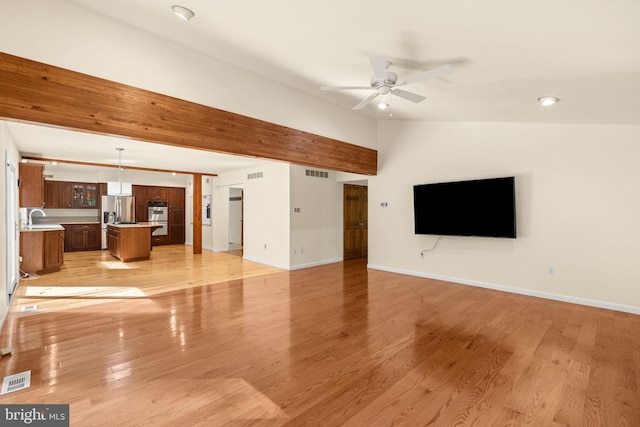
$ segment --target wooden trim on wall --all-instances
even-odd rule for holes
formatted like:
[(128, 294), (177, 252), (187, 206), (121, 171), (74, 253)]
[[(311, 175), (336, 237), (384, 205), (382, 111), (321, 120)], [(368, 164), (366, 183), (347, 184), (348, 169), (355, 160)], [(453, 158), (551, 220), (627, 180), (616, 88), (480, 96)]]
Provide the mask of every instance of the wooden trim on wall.
[(138, 140), (168, 145), (286, 162), (301, 165), (369, 175), (377, 174), (377, 151), (325, 137), (137, 88), (0, 52), (0, 80), (1, 84), (0, 119), (37, 123), (107, 135), (116, 135)]
[(197, 174), (193, 174), (193, 212), (192, 216), (193, 220), (193, 254), (202, 254), (202, 174)]
[[(24, 155), (20, 159), (27, 160), (32, 160), (42, 162), (53, 162), (85, 166), (89, 166), (111, 168), (120, 168), (120, 166), (116, 164), (109, 164), (92, 162), (76, 161), (60, 159), (48, 158)], [(171, 173), (191, 175), (195, 171), (189, 171), (171, 170), (154, 168), (140, 167), (127, 165), (122, 167), (123, 170), (135, 170), (152, 172)], [(217, 174), (207, 174), (207, 176), (217, 176)]]

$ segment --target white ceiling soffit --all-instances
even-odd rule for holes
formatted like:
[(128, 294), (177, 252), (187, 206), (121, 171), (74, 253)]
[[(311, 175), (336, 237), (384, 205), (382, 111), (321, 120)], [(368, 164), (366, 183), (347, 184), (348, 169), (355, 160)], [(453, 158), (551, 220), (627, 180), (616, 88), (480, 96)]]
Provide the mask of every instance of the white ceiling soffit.
[[(7, 126), (13, 138), (17, 142), (22, 155), (26, 156), (68, 160), (118, 166), (118, 152), (115, 148), (124, 148), (122, 155), (122, 165), (125, 169), (128, 166), (173, 171), (198, 172), (204, 174), (220, 174), (231, 171), (262, 166), (271, 162), (254, 158), (228, 155), (213, 152), (182, 148), (127, 139), (73, 131), (50, 127), (12, 122), (6, 122)], [(57, 169), (65, 169), (65, 164), (59, 164)], [(69, 166), (75, 170), (82, 169), (77, 166)]]

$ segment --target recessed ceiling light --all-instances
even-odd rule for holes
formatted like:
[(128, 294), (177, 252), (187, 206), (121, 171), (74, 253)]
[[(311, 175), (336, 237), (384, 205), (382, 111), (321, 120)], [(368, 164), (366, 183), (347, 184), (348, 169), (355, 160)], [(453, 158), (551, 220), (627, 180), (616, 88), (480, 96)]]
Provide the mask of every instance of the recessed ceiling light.
[(52, 161), (51, 163), (52, 165), (56, 165), (59, 163), (56, 161)]
[(188, 21), (194, 17), (195, 13), (191, 10), (185, 7), (178, 5), (172, 5), (172, 9), (174, 13), (175, 14), (180, 18), (186, 21)]
[(538, 101), (541, 105), (545, 106), (549, 106), (554, 104), (560, 100), (556, 97), (548, 96), (544, 96), (539, 98), (538, 97)]
[(176, 176), (178, 174), (176, 172), (172, 172), (172, 176)]

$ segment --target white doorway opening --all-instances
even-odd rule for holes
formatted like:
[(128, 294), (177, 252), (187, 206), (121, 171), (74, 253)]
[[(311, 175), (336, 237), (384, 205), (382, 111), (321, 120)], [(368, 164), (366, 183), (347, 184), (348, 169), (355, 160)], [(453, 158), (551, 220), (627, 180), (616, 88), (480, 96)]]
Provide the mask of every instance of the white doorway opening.
[(228, 247), (230, 251), (235, 250), (239, 250), (243, 248), (244, 237), (243, 220), (243, 189), (239, 188), (229, 188), (229, 205), (228, 228)]

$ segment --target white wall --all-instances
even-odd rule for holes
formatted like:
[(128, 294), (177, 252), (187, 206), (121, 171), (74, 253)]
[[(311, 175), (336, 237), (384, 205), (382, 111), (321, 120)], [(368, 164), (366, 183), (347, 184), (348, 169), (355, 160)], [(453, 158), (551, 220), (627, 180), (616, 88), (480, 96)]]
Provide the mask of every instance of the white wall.
[(0, 211), (2, 214), (0, 222), (0, 328), (2, 327), (10, 306), (7, 293), (8, 287), (6, 276), (7, 266), (6, 242), (8, 234), (5, 223), (5, 214), (8, 202), (16, 207), (16, 217), (18, 217), (18, 200), (10, 201), (6, 200), (5, 189), (6, 185), (5, 168), (5, 151), (16, 168), (16, 173), (18, 173), (19, 163), (19, 153), (5, 123), (0, 120), (0, 157), (2, 157), (2, 166), (0, 174), (0, 191), (2, 195), (0, 198)]
[(244, 258), (282, 268), (288, 268), (290, 264), (289, 248), (290, 244), (290, 165), (282, 163), (274, 163), (272, 164), (249, 172), (262, 172), (262, 177), (255, 179), (246, 179), (244, 186), (244, 200), (245, 206), (244, 225), (245, 229)]
[[(380, 122), (379, 127), (379, 176), (369, 178), (369, 262), (371, 267), (491, 287), (504, 288), (513, 291), (636, 312), (640, 312), (640, 271), (637, 267), (640, 254), (640, 192), (640, 168), (637, 163), (640, 156), (640, 126), (630, 126), (470, 123)], [(504, 176), (516, 175), (518, 239), (443, 237), (437, 249), (420, 258), (420, 251), (434, 245), (435, 237), (414, 235), (412, 185), (434, 182)], [(555, 268), (555, 275), (548, 274), (548, 267)], [(382, 201), (389, 203), (385, 209), (380, 206)]]
[[(214, 246), (214, 229), (212, 224), (207, 225), (203, 224), (202, 227), (202, 246), (204, 249), (213, 250)], [(202, 196), (209, 195), (213, 195), (215, 185), (215, 181), (214, 177), (210, 176), (202, 176)], [(190, 226), (191, 224), (192, 226), (193, 216), (189, 216), (187, 220)], [(212, 218), (212, 223), (216, 219)], [(204, 219), (204, 212), (202, 216)]]
[[(375, 149), (376, 138), (374, 121), (296, 90), (262, 78), (248, 71), (208, 57), (186, 47), (165, 41), (151, 34), (101, 16), (71, 2), (59, 0), (3, 0), (3, 9), (12, 12), (0, 14), (0, 51), (118, 82), (294, 128)], [(269, 102), (256, 102), (257, 98)]]
[[(343, 259), (343, 185), (336, 182), (336, 172), (328, 171), (328, 178), (324, 178), (307, 176), (305, 172), (308, 168), (297, 166), (292, 166), (290, 180), (291, 191), (290, 228), (291, 232), (290, 265), (292, 269), (340, 261)], [(300, 211), (296, 212), (297, 207)]]
[[(285, 269), (295, 269), (342, 260), (342, 183), (336, 183), (336, 172), (329, 171), (329, 178), (306, 177), (305, 167), (274, 162), (266, 167), (218, 175), (214, 195), (214, 224), (215, 250), (226, 251), (232, 237), (229, 233), (229, 226), (231, 207), (229, 197), (243, 189), (244, 201), (244, 258)], [(262, 178), (247, 179), (248, 174), (262, 172)], [(300, 208), (300, 213), (294, 212), (294, 208)]]

